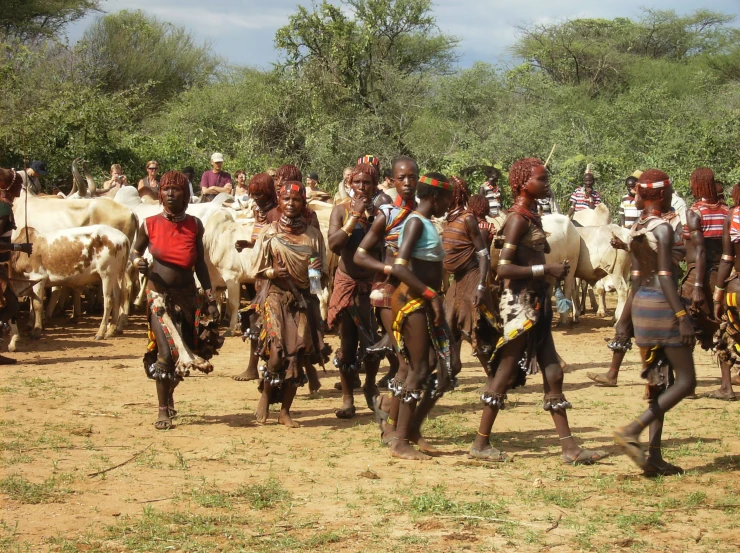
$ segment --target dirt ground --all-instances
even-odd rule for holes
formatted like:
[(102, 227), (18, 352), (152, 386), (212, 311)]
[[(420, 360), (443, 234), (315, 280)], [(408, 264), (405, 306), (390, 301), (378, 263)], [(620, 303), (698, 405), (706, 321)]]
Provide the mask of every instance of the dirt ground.
[[(688, 469), (685, 476), (648, 480), (612, 446), (611, 431), (644, 409), (637, 352), (628, 353), (618, 388), (595, 388), (584, 373), (605, 370), (610, 358), (604, 339), (613, 335), (608, 321), (588, 314), (576, 328), (555, 332), (559, 352), (569, 365), (564, 391), (574, 407), (569, 413), (573, 432), (584, 446), (605, 449), (614, 455), (594, 467), (568, 467), (560, 463), (558, 441), (549, 415), (542, 410), (542, 387), (538, 377), (510, 395), (510, 403), (495, 425), (495, 445), (514, 456), (510, 463), (490, 465), (468, 460), (465, 455), (475, 434), (481, 409), (476, 392), (485, 378), (464, 344), (461, 387), (445, 396), (424, 429), (441, 454), (426, 462), (400, 462), (389, 457), (370, 411), (363, 406), (353, 421), (338, 420), (333, 412), (342, 399), (333, 387), (339, 376), (332, 366), (322, 378), (323, 388), (315, 399), (301, 388), (293, 409), (301, 428), (289, 430), (274, 422), (258, 427), (251, 416), (258, 399), (255, 382), (237, 383), (230, 378), (244, 369), (248, 348), (239, 338), (228, 338), (211, 375), (187, 378), (175, 396), (180, 414), (177, 426), (168, 432), (155, 431), (156, 403), (153, 381), (146, 380), (140, 359), (146, 342), (143, 317), (135, 316), (124, 337), (94, 343), (95, 317), (76, 325), (59, 318), (39, 342), (24, 341), (17, 366), (0, 368), (0, 551), (148, 551), (156, 552), (257, 551), (740, 551), (740, 404), (707, 399), (686, 401), (668, 414), (664, 435), (667, 459)], [(719, 370), (708, 352), (695, 352), (700, 393), (717, 387)]]

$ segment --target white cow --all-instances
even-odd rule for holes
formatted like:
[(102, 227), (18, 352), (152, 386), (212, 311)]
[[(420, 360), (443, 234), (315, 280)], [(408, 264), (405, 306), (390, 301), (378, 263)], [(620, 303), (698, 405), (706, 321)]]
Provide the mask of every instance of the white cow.
[(611, 215), (608, 207), (603, 202), (592, 209), (585, 209), (574, 213), (572, 221), (576, 227), (581, 226), (585, 227), (590, 226), (599, 226), (611, 224)]
[[(100, 340), (122, 332), (120, 313), (121, 293), (129, 257), (130, 243), (126, 235), (117, 229), (104, 225), (89, 226), (44, 233), (28, 228), (28, 233), (33, 245), (33, 253), (29, 256), (17, 252), (13, 254), (10, 269), (11, 278), (34, 281), (38, 281), (33, 287), (34, 336), (39, 338), (42, 328), (45, 287), (54, 286), (67, 286), (79, 289), (99, 281), (102, 285), (104, 304), (103, 318), (95, 338)], [(15, 289), (26, 287), (25, 282), (11, 281)], [(25, 241), (25, 228), (16, 241)]]
[(625, 305), (629, 289), (629, 273), (631, 266), (631, 257), (627, 251), (614, 249), (610, 244), (612, 237), (616, 236), (625, 242), (629, 241), (629, 230), (615, 224), (610, 224), (597, 227), (581, 227), (576, 230), (581, 238), (581, 249), (578, 266), (575, 272), (575, 276), (593, 286), (606, 277), (610, 277), (608, 283), (603, 283), (597, 288), (599, 304), (597, 314), (602, 317), (606, 315), (605, 292), (605, 285), (610, 285), (617, 291), (618, 301), (615, 316), (618, 320)]
[[(571, 269), (563, 283), (563, 291), (566, 298), (573, 301), (575, 297), (575, 269), (578, 264), (581, 251), (581, 241), (577, 231), (567, 216), (556, 214), (549, 214), (542, 218), (543, 228), (547, 234), (547, 238), (551, 251), (546, 256), (546, 263), (561, 263), (568, 259)], [(500, 251), (492, 245), (491, 250), (492, 271), (496, 270)], [(561, 313), (559, 324), (564, 326), (568, 321), (568, 313)], [(579, 314), (575, 308), (575, 300), (573, 306), (572, 321), (577, 323)]]

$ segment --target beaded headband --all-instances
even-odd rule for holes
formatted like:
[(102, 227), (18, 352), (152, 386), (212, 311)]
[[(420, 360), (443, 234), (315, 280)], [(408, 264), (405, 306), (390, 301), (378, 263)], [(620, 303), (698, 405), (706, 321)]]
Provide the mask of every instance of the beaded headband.
[(666, 180), (664, 181), (660, 181), (649, 183), (638, 183), (638, 185), (642, 188), (662, 188), (670, 186), (673, 182), (670, 180)]
[(380, 159), (375, 156), (371, 155), (366, 155), (359, 158), (357, 164), (368, 163), (373, 165), (377, 167), (380, 163)]
[(450, 190), (452, 187), (450, 182), (439, 180), (437, 180), (427, 176), (422, 176), (419, 180), (419, 182), (432, 186), (444, 189), (445, 190)]
[(302, 187), (297, 184), (291, 183), (286, 183), (281, 187), (283, 192), (287, 191), (290, 192), (300, 192)]

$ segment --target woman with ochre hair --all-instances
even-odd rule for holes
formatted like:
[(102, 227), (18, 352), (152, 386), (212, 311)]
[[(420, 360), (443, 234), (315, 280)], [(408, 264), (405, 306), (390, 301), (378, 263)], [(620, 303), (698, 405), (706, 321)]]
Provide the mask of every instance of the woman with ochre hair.
[[(199, 219), (186, 213), (190, 195), (187, 176), (177, 171), (169, 171), (163, 175), (159, 191), (159, 199), (163, 207), (163, 213), (146, 218), (140, 226), (131, 256), (139, 271), (148, 275), (147, 306), (149, 329), (149, 342), (144, 359), (145, 370), (148, 377), (156, 381), (159, 410), (155, 429), (166, 430), (172, 427), (172, 420), (177, 414), (174, 404), (174, 389), (194, 369), (208, 374), (214, 369), (209, 361), (224, 342), (217, 332), (219, 315), (213, 295), (203, 247), (203, 225)], [(143, 256), (147, 248), (153, 259), (151, 267)], [(199, 294), (193, 274), (196, 274), (204, 292)], [(207, 313), (207, 317), (199, 317), (201, 313)]]
[(571, 405), (562, 393), (563, 373), (552, 337), (551, 279), (559, 280), (565, 277), (569, 270), (568, 262), (545, 264), (545, 255), (551, 251), (537, 209), (537, 200), (549, 196), (549, 175), (542, 161), (535, 158), (525, 158), (514, 163), (508, 175), (514, 201), (503, 228), (504, 242), (497, 268), (497, 277), (502, 286), (499, 313), (503, 327), (493, 357), (488, 365), (488, 382), (481, 396), (483, 411), (477, 435), (469, 453), (470, 457), (490, 461), (503, 461), (507, 456), (492, 446), (490, 442), (491, 431), (498, 414), (504, 408), (508, 390), (524, 385), (527, 376), (542, 372), (544, 391), (543, 408), (551, 414), (561, 445), (563, 462), (570, 464), (590, 464), (604, 457), (605, 452), (580, 449), (571, 434), (566, 411)]
[[(642, 377), (648, 381), (648, 409), (630, 423), (614, 432), (615, 442), (643, 471), (646, 476), (664, 476), (683, 473), (682, 469), (663, 460), (661, 448), (662, 431), (665, 413), (694, 391), (696, 381), (692, 350), (696, 340), (695, 329), (678, 293), (678, 272), (673, 260), (674, 245), (681, 238), (674, 227), (664, 219), (663, 215), (670, 211), (673, 189), (669, 176), (659, 169), (649, 169), (638, 178), (637, 192), (644, 209), (630, 231), (630, 251), (632, 258), (631, 291), (616, 330), (618, 334), (627, 334), (630, 319), (633, 327), (635, 342), (640, 349), (643, 366)], [(644, 428), (649, 428), (649, 442), (647, 456), (639, 438)]]
[(282, 182), (278, 195), (280, 218), (262, 229), (254, 246), (254, 258), (250, 273), (268, 281), (260, 293), (258, 303), (264, 326), (258, 349), (261, 358), (265, 361), (260, 388), (262, 395), (255, 414), (257, 422), (264, 423), (268, 419), (270, 403), (282, 403), (278, 421), (291, 429), (300, 425), (291, 418), (290, 409), (298, 387), (306, 383), (306, 366), (325, 349), (321, 332), (318, 297), (310, 293), (308, 268), (321, 270), (323, 282), (328, 278), (324, 240), (322, 234), (307, 221), (311, 214), (307, 207), (305, 188), (299, 181)]
[(427, 173), (420, 178), (416, 189), (419, 205), (405, 220), (399, 234), (397, 254), (389, 273), (400, 282), (391, 299), (394, 336), (400, 353), (406, 361), (407, 371), (402, 366), (395, 379), (396, 394), (400, 402), (395, 433), (389, 440), (392, 456), (410, 460), (426, 460), (429, 456), (411, 446), (411, 442), (418, 442), (421, 436), (421, 425), (444, 392), (454, 387), (454, 376), (459, 370), (459, 356), (446, 322), (442, 298), (440, 294), (444, 270), (443, 263), (445, 252), (439, 233), (430, 217), (442, 217), (448, 210), (453, 196), (449, 179), (440, 173)]
[[(12, 206), (14, 201), (21, 193), (23, 181), (22, 176), (13, 169), (0, 168), (0, 321), (5, 325), (15, 318), (19, 309), (19, 303), (17, 297), (11, 287), (8, 272), (8, 264), (11, 260), (11, 252), (22, 252), (30, 255), (32, 251), (32, 243), (11, 243), (12, 234), (16, 227)], [(17, 360), (0, 355), (0, 365), (15, 364)]]

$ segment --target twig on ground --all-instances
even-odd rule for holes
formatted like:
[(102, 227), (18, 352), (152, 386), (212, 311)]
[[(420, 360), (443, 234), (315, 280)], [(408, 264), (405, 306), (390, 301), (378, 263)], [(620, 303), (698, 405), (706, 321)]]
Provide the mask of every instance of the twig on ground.
[(557, 528), (558, 528), (560, 520), (562, 519), (562, 514), (561, 514), (556, 521), (554, 521), (552, 525), (545, 530), (546, 533), (548, 533), (553, 530)]
[(40, 447), (36, 447), (24, 449), (18, 449), (19, 453), (24, 453), (29, 451), (40, 450), (55, 450), (59, 449), (74, 450), (88, 450), (93, 451), (104, 448), (114, 448), (125, 449), (131, 447), (121, 445), (117, 446), (113, 445), (109, 445), (107, 446), (103, 445), (101, 446), (97, 446), (90, 448), (86, 447), (74, 446)]
[(523, 521), (519, 521), (510, 519), (504, 519), (491, 517), (487, 517), (468, 515), (449, 515), (447, 516), (443, 516), (437, 517), (443, 519), (465, 519), (478, 520), (490, 522), (508, 523), (511, 524), (527, 526), (535, 528), (542, 528), (541, 523), (540, 525)]
[(153, 406), (155, 405), (151, 402), (134, 402), (130, 403), (126, 403), (122, 405), (123, 407), (132, 406), (144, 405), (149, 406)]
[(253, 538), (258, 538), (277, 535), (277, 534), (281, 534), (289, 531), (301, 529), (317, 525), (317, 522), (311, 522), (296, 526), (292, 525), (287, 525), (283, 527), (278, 530), (271, 532), (263, 533), (249, 536)]
[(118, 414), (104, 413), (87, 412), (79, 411), (73, 411), (73, 414), (84, 416), (98, 416), (114, 418), (118, 418)]
[(94, 477), (103, 474), (120, 467), (125, 465), (136, 458), (143, 453), (149, 449), (153, 445), (153, 441), (145, 448), (141, 450), (125, 461), (121, 463), (106, 469), (93, 473), (86, 475), (89, 477)]
[(170, 500), (175, 498), (175, 496), (170, 496), (172, 497), (167, 497), (154, 499), (148, 500), (137, 501), (137, 503), (143, 504), (148, 503), (158, 502), (161, 501)]

